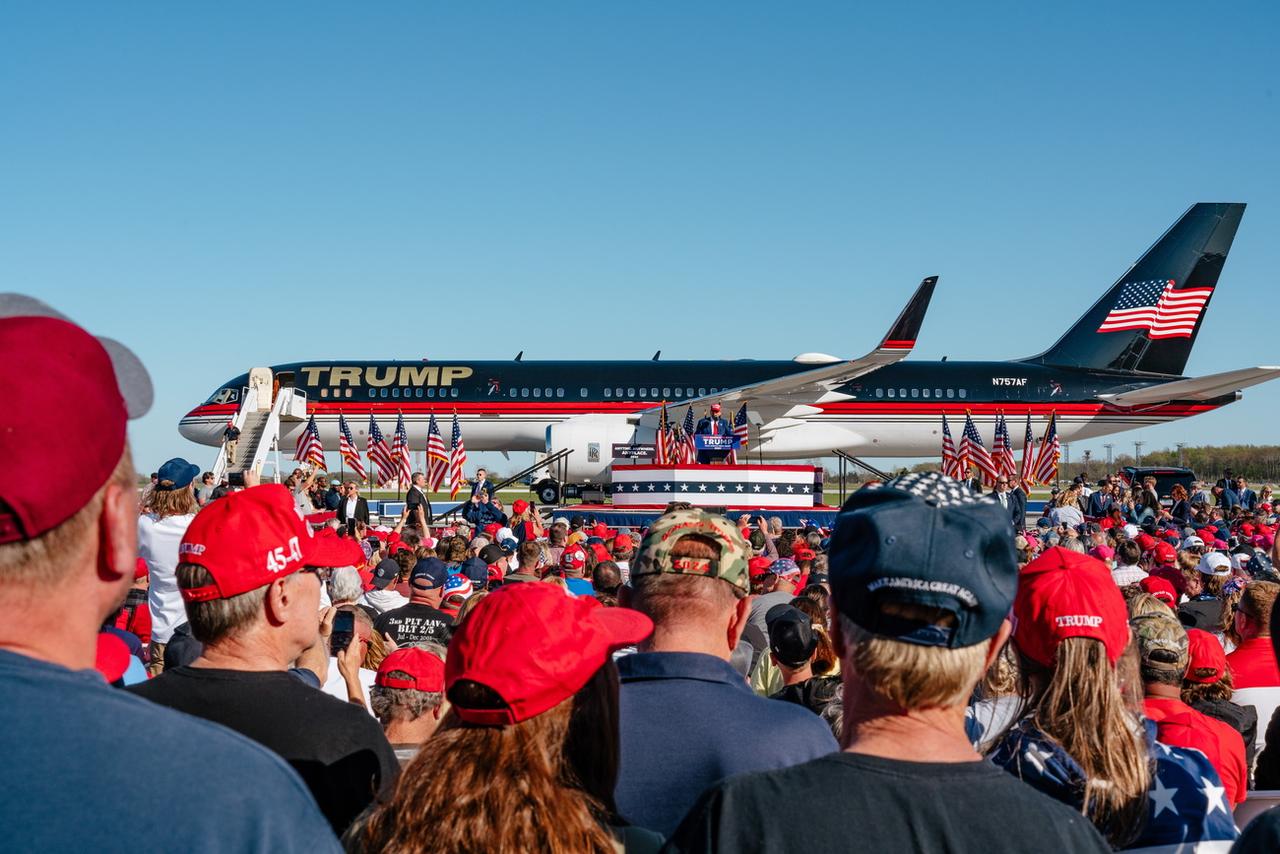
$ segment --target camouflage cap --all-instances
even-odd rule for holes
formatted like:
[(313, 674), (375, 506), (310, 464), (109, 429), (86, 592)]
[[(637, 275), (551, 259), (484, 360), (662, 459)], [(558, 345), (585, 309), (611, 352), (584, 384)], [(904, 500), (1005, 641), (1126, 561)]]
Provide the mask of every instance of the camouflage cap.
[[(651, 525), (642, 541), (630, 571), (631, 576), (662, 573), (693, 574), (719, 578), (745, 592), (749, 592), (749, 573), (748, 560), (751, 554), (751, 548), (737, 527), (726, 518), (696, 508), (675, 511), (662, 515)], [(691, 534), (705, 536), (715, 541), (721, 548), (720, 559), (677, 558), (673, 560), (670, 553), (681, 538)]]
[(1143, 614), (1130, 619), (1130, 626), (1137, 639), (1142, 666), (1147, 669), (1185, 672), (1189, 660), (1188, 637), (1185, 629), (1171, 611), (1165, 609), (1161, 612)]

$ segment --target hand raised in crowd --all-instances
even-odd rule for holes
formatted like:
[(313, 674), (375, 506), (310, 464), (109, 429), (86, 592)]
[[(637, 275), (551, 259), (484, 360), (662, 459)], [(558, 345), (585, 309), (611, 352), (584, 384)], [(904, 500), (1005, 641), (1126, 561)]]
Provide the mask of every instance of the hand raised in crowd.
[(360, 637), (358, 631), (353, 631), (351, 638), (346, 648), (339, 650), (336, 655), (338, 669), (346, 684), (349, 702), (362, 707), (366, 705), (363, 689), (360, 683), (358, 674), (363, 660), (365, 643)]
[(316, 639), (312, 644), (301, 653), (296, 662), (296, 667), (310, 671), (318, 677), (321, 687), (326, 682), (328, 674), (328, 659), (329, 643), (332, 632), (334, 617), (337, 611), (336, 607), (330, 606), (320, 611)]

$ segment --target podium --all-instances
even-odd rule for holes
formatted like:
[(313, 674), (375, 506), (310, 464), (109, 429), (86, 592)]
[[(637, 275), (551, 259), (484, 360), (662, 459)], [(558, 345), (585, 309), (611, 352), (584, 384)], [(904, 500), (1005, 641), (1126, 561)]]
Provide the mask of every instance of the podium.
[(642, 508), (663, 507), (671, 501), (685, 501), (696, 506), (747, 510), (776, 508), (796, 509), (811, 508), (822, 504), (820, 470), (813, 466), (797, 465), (615, 465), (607, 491), (612, 504), (617, 507)]

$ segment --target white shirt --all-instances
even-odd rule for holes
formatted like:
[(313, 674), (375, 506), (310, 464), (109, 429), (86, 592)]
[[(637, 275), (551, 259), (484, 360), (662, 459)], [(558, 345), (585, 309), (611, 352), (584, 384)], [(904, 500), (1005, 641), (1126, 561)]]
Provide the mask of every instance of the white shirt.
[(295, 508), (300, 517), (304, 518), (309, 515), (316, 512), (312, 504), (308, 493), (306, 489), (300, 487), (293, 491), (293, 495), (295, 503)]
[(348, 520), (354, 520), (356, 511), (357, 498), (349, 498), (346, 500), (345, 513), (344, 518)]
[[(344, 702), (348, 702), (348, 695), (345, 681), (338, 669), (336, 657), (330, 656), (329, 661), (329, 670), (322, 689), (326, 693)], [(372, 714), (369, 706), (371, 689), (374, 684), (376, 672), (362, 667), (358, 671), (358, 679), (363, 691), (366, 709)]]
[(409, 604), (409, 599), (390, 587), (384, 590), (370, 590), (365, 592), (359, 601), (362, 604), (367, 604), (380, 614), (385, 612)]
[(1148, 573), (1136, 566), (1132, 565), (1122, 565), (1115, 567), (1112, 571), (1112, 576), (1118, 586), (1123, 587), (1140, 582), (1148, 576)]
[(176, 567), (178, 563), (178, 545), (195, 515), (168, 516), (162, 518), (146, 513), (138, 519), (138, 554), (146, 561), (149, 572), (148, 602), (152, 621), (152, 640), (158, 643), (167, 643), (176, 627), (188, 620), (176, 580)]

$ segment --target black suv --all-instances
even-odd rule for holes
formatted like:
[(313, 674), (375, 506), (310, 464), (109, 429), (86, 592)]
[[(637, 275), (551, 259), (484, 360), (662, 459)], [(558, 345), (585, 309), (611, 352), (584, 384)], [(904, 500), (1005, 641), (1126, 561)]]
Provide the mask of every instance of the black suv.
[(1196, 480), (1195, 474), (1191, 469), (1175, 467), (1143, 467), (1125, 466), (1120, 473), (1122, 478), (1131, 486), (1135, 483), (1141, 483), (1148, 477), (1154, 477), (1156, 481), (1156, 491), (1165, 507), (1171, 506), (1170, 491), (1175, 484), (1181, 484), (1186, 490), (1189, 497), (1193, 492), (1193, 485)]

